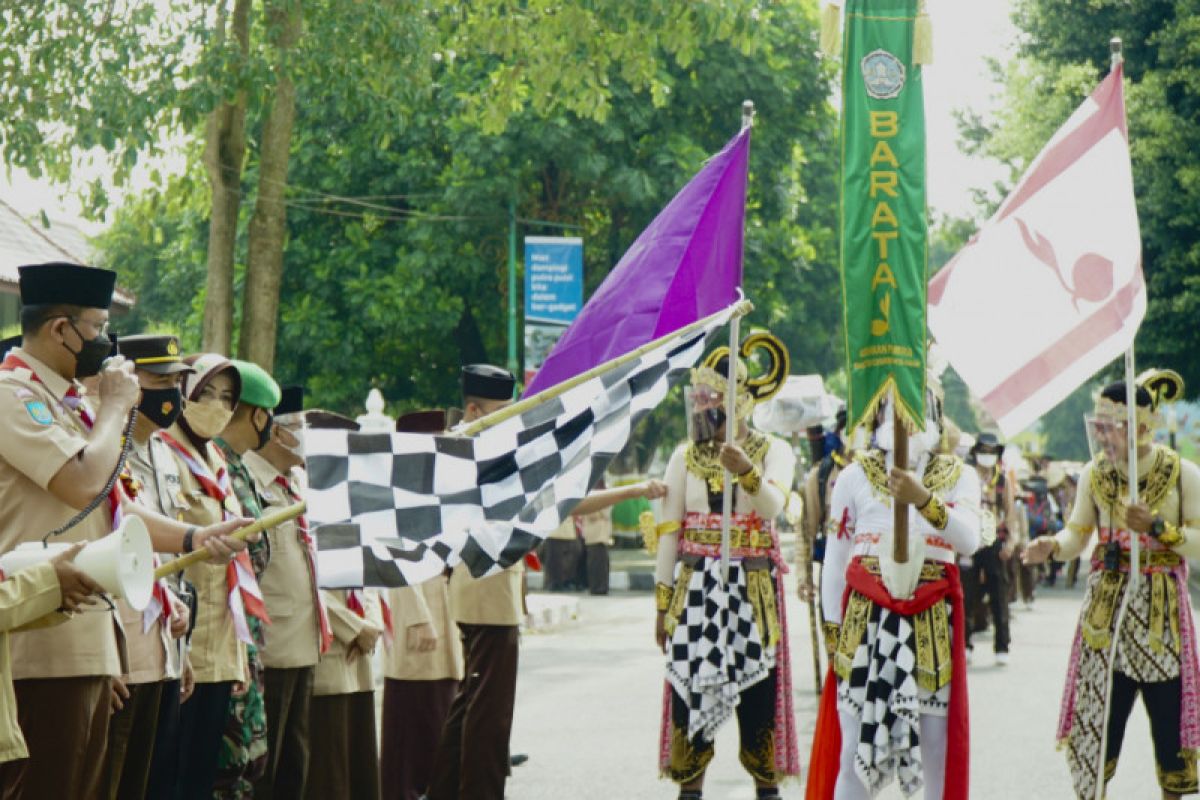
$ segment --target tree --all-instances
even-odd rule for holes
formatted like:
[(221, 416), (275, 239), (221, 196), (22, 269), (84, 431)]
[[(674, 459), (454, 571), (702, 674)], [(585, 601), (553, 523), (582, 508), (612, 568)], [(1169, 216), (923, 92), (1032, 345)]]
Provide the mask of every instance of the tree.
[[(443, 57), (403, 100), (387, 105), (372, 102), (375, 81), (404, 80), (375, 62), (361, 66), (370, 91), (353, 91), (321, 69), (298, 73), (296, 114), (283, 201), (288, 211), (279, 312), (277, 376), (308, 386), (311, 403), (349, 412), (357, 410), (369, 386), (378, 386), (398, 410), (456, 403), (459, 364), (482, 360), (503, 361), (507, 206), (515, 194), (521, 219), (578, 225), (585, 240), (585, 271), (589, 291), (599, 283), (640, 231), (702, 163), (737, 130), (742, 99), (754, 98), (760, 111), (752, 145), (746, 252), (746, 291), (758, 308), (751, 322), (769, 327), (790, 345), (795, 371), (828, 372), (839, 364), (836, 258), (835, 119), (826, 98), (833, 70), (815, 57), (814, 11), (792, 4), (772, 8), (750, 50), (733, 41), (706, 45), (703, 60), (667, 64), (657, 78), (670, 88), (661, 103), (614, 71), (606, 84), (614, 112), (600, 121), (560, 106), (523, 115), (500, 134), (486, 132), (474, 117), (477, 97), (486, 95), (495, 65), (487, 59), (450, 61), (445, 41), (423, 45)], [(134, 290), (154, 299), (154, 318), (178, 325), (190, 347), (199, 341), (199, 313), (194, 291), (168, 297), (159, 286), (187, 284), (203, 249), (204, 186), (194, 167), (154, 194), (128, 204), (101, 242), (103, 254)], [(675, 406), (643, 429), (665, 441), (682, 434), (682, 410)], [(315, 15), (308, 16), (300, 47), (329, 38), (313, 32)], [(261, 185), (259, 159), (251, 155), (244, 181)], [(657, 443), (649, 438), (639, 444), (643, 464)], [(522, 221), (523, 233), (558, 232)], [(246, 242), (239, 239), (236, 261), (244, 262)], [(174, 256), (164, 265), (155, 256), (164, 249)]]

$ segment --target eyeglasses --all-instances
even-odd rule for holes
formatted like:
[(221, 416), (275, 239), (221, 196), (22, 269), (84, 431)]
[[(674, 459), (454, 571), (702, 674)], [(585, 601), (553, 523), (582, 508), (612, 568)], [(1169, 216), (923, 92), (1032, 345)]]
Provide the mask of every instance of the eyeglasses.
[(66, 318), (74, 328), (76, 323), (84, 323), (97, 333), (94, 338), (107, 337), (109, 334), (110, 326), (107, 320), (102, 323), (98, 323), (89, 319), (67, 315), (57, 315), (51, 319)]

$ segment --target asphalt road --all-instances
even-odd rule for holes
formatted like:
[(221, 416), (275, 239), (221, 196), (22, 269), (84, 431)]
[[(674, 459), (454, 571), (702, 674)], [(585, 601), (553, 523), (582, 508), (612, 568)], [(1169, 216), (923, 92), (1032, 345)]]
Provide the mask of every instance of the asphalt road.
[[(656, 775), (656, 739), (661, 708), (663, 660), (652, 643), (652, 595), (624, 593), (605, 597), (581, 597), (579, 618), (572, 623), (524, 635), (512, 751), (530, 755), (530, 761), (515, 769), (507, 792), (511, 800), (621, 800), (639, 798), (675, 798), (676, 788)], [(975, 662), (970, 671), (972, 800), (1047, 800), (1072, 797), (1065, 759), (1055, 748), (1054, 734), (1068, 649), (1082, 594), (1081, 590), (1042, 590), (1032, 611), (1014, 610), (1012, 657), (1008, 667), (993, 666), (990, 637), (978, 638)], [(1158, 793), (1146, 718), (1139, 704), (1133, 715), (1119, 768), (1108, 795), (1114, 800), (1157, 800)], [(794, 669), (795, 704), (805, 766), (816, 710), (807, 608), (791, 596), (788, 610)], [(752, 800), (752, 784), (737, 762), (735, 725), (730, 724), (718, 736), (716, 757), (709, 771), (704, 797), (716, 800)], [(784, 798), (802, 798), (803, 786), (797, 783), (783, 787)], [(903, 796), (894, 786), (879, 796), (887, 800)]]

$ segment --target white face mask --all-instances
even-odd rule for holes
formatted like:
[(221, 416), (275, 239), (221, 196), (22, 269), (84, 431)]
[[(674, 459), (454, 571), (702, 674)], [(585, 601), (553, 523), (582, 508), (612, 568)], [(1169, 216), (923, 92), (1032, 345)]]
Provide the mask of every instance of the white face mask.
[(991, 468), (996, 465), (998, 458), (997, 454), (991, 453), (978, 453), (976, 456), (976, 462), (980, 467)]

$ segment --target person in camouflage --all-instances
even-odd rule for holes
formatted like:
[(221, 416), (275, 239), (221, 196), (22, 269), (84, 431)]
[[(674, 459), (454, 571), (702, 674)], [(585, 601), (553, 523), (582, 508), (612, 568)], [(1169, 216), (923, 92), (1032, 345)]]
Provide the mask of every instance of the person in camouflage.
[[(250, 630), (255, 643), (247, 646), (248, 679), (244, 686), (236, 687), (232, 696), (218, 763), (218, 774), (213, 797), (232, 800), (255, 797), (254, 784), (265, 772), (268, 760), (268, 737), (265, 698), (264, 666), (259, 652), (265, 643), (264, 626), (259, 619), (250, 619)], [(216, 443), (227, 460), (232, 488), (246, 515), (259, 519), (263, 513), (263, 504), (256, 491), (254, 481), (242, 459), (242, 454), (260, 446), (270, 437), (272, 418), (269, 410), (280, 402), (280, 388), (267, 373), (255, 365), (235, 360), (234, 364), (242, 379), (242, 402)], [(270, 561), (270, 538), (265, 536), (249, 550), (256, 578), (260, 580)]]

